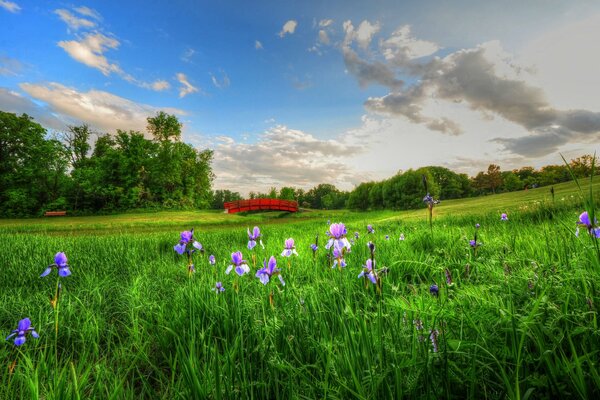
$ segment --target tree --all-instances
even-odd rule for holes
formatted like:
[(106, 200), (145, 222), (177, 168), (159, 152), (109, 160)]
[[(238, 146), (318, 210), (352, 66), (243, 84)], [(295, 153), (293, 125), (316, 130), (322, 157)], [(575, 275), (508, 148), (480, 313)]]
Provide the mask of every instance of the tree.
[(499, 166), (494, 164), (490, 164), (485, 175), (487, 182), (487, 187), (494, 193), (496, 193), (496, 189), (502, 185), (502, 176), (501, 171)]
[(279, 192), (279, 194), (278, 198), (284, 200), (296, 200), (296, 193), (294, 188), (290, 187), (282, 187)]
[(161, 111), (154, 117), (147, 117), (147, 131), (152, 134), (155, 140), (159, 142), (179, 141), (181, 137), (181, 129), (182, 125), (175, 115), (166, 114), (165, 112)]

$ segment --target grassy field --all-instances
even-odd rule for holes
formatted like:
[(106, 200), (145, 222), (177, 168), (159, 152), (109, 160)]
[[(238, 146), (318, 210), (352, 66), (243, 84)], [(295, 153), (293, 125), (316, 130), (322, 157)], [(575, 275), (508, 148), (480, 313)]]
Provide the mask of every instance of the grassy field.
[[(215, 212), (173, 212), (0, 221), (0, 301), (0, 330), (7, 337), (21, 319), (29, 316), (40, 337), (27, 336), (26, 344), (15, 346), (12, 339), (0, 347), (0, 398), (64, 399), (215, 398), (295, 399), (448, 398), (598, 398), (600, 394), (600, 335), (597, 322), (598, 286), (600, 270), (599, 243), (584, 231), (575, 237), (576, 221), (584, 208), (576, 185), (556, 185), (554, 202), (548, 188), (470, 199), (444, 202), (435, 208), (432, 228), (428, 224), (425, 210), (403, 212), (379, 211), (366, 213), (313, 211), (291, 215), (272, 213), (233, 216)], [(331, 268), (330, 251), (325, 250), (327, 221), (345, 223), (354, 242), (345, 257), (346, 268)], [(192, 228), (206, 252), (192, 254), (196, 273), (188, 274), (188, 258), (173, 251), (181, 231)], [(380, 273), (381, 288), (358, 276), (370, 255), (367, 242), (374, 242), (376, 268), (388, 268), (387, 274)], [(274, 278), (265, 286), (254, 276), (262, 261), (274, 255), (286, 286)], [(66, 252), (72, 275), (58, 280), (56, 268), (45, 278), (39, 276), (59, 252)], [(242, 251), (252, 272), (242, 276), (224, 274), (234, 251)], [(246, 227), (260, 226), (264, 245), (248, 251)], [(281, 257), (285, 239), (294, 238), (298, 256)], [(59, 282), (62, 287), (56, 309), (50, 304)], [(310, 247), (319, 234), (319, 248), (314, 257)], [(225, 292), (210, 290), (221, 281)], [(366, 225), (372, 224), (376, 232), (368, 235)], [(501, 212), (508, 212), (508, 221), (500, 221)], [(430, 292), (434, 283), (439, 289), (437, 297)], [(208, 255), (215, 255), (216, 265), (209, 264)], [(478, 247), (469, 245), (476, 232)]]

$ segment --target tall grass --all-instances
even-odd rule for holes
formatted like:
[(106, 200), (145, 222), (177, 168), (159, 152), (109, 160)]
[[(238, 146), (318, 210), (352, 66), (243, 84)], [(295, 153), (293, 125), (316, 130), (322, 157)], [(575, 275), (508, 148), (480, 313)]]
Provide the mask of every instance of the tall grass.
[[(318, 233), (322, 238), (327, 228), (324, 215), (309, 220), (295, 219), (260, 225), (266, 249), (254, 248), (256, 262), (251, 274), (237, 278), (224, 273), (233, 251), (241, 250), (249, 261), (253, 259), (246, 247), (246, 225), (196, 228), (196, 236), (206, 249), (205, 255), (195, 255), (197, 273), (188, 279), (185, 257), (173, 252), (180, 231), (192, 227), (188, 224), (155, 232), (143, 229), (134, 233), (107, 231), (104, 235), (32, 232), (15, 233), (6, 227), (0, 234), (0, 328), (7, 336), (18, 320), (29, 316), (41, 336), (15, 348), (9, 341), (0, 346), (0, 398), (65, 399), (214, 398), (293, 399), (452, 398), (592, 398), (600, 396), (599, 349), (597, 315), (599, 270), (593, 242), (584, 235), (573, 235), (582, 205), (541, 203), (526, 209), (509, 211), (509, 221), (500, 221), (499, 210), (434, 218), (432, 235), (424, 212), (421, 219), (397, 219), (390, 213), (344, 214), (350, 236), (357, 230), (361, 235), (346, 258), (348, 268), (331, 270), (322, 239), (315, 260), (309, 247)], [(62, 280), (60, 327), (55, 345), (53, 311), (48, 299), (53, 293), (54, 281), (38, 277), (59, 250), (67, 254), (73, 275)], [(382, 295), (357, 277), (370, 254), (367, 241), (375, 241), (377, 266), (390, 268), (383, 278)], [(253, 276), (263, 259), (275, 254), (287, 286), (264, 286)], [(289, 264), (280, 255), (287, 237), (294, 237), (299, 255)], [(481, 224), (477, 238), (482, 244), (475, 254), (469, 246), (477, 222)], [(430, 331), (438, 330), (438, 352), (434, 352)], [(210, 289), (220, 280), (227, 290), (219, 295)], [(429, 286), (435, 282), (440, 288), (438, 297), (430, 295)], [(366, 234), (366, 223), (374, 223), (376, 234)], [(454, 284), (446, 285), (445, 269), (450, 271)], [(206, 259), (212, 253), (218, 262), (212, 267)], [(269, 303), (269, 292), (274, 291), (274, 308)], [(402, 232), (407, 240), (397, 240)]]

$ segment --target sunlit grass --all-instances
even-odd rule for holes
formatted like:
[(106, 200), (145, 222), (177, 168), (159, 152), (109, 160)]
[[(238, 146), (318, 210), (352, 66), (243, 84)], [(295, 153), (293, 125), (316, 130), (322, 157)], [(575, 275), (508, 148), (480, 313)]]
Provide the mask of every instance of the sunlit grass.
[[(112, 398), (116, 399), (161, 398), (337, 398), (594, 398), (600, 394), (597, 312), (600, 265), (590, 236), (573, 234), (581, 206), (572, 185), (557, 186), (554, 206), (545, 188), (518, 193), (444, 202), (435, 208), (432, 234), (424, 210), (398, 213), (389, 211), (364, 213), (318, 211), (283, 217), (279, 214), (232, 216), (214, 212), (135, 214), (84, 218), (38, 219), (0, 222), (0, 302), (0, 332), (8, 335), (20, 318), (29, 317), (41, 336), (16, 349), (9, 341), (0, 346), (0, 398)], [(345, 222), (351, 238), (356, 230), (361, 235), (346, 258), (346, 270), (331, 269), (324, 248), (328, 220)], [(73, 275), (63, 279), (58, 349), (54, 343), (54, 316), (49, 301), (55, 281), (38, 277), (59, 250), (67, 254)], [(181, 230), (192, 228), (207, 252), (195, 255), (197, 273), (188, 279), (186, 258), (172, 251)], [(389, 274), (383, 277), (383, 295), (357, 277), (369, 255), (368, 240), (375, 241), (377, 267), (389, 266)], [(287, 286), (263, 286), (254, 275), (263, 259), (275, 254)], [(241, 250), (251, 265), (252, 273), (238, 278), (224, 273), (233, 251)], [(254, 248), (256, 266), (247, 247), (246, 227), (260, 225), (266, 249)], [(299, 255), (288, 260), (279, 256), (286, 238), (294, 237)], [(429, 330), (438, 330), (439, 351), (434, 353)], [(477, 254), (468, 245), (479, 222)], [(316, 260), (309, 247), (318, 233), (320, 238)], [(220, 280), (227, 289), (220, 295), (210, 290)], [(431, 295), (428, 288), (435, 282), (439, 287), (439, 298)], [(375, 235), (366, 234), (366, 223), (374, 224)], [(210, 267), (207, 257), (214, 253), (218, 264)], [(452, 273), (453, 285), (447, 286), (445, 271)], [(509, 213), (509, 221), (500, 221), (500, 211)], [(271, 289), (274, 293), (274, 308), (268, 300)]]

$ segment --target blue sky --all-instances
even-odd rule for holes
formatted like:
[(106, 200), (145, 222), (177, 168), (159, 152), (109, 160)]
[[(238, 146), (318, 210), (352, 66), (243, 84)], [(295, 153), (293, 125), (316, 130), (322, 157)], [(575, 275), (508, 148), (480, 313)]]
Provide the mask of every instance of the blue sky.
[(210, 1), (94, 1), (80, 2), (0, 0), (0, 110), (29, 114), (50, 129), (60, 130), (69, 124), (88, 123), (100, 132), (113, 133), (117, 128), (144, 130), (146, 117), (161, 109), (177, 115), (184, 124), (184, 140), (198, 147), (215, 149), (215, 187), (245, 192), (286, 185), (308, 188), (324, 181), (348, 190), (361, 181), (386, 178), (399, 170), (434, 164), (473, 174), (494, 161), (504, 169), (560, 162), (559, 152), (574, 156), (597, 150), (600, 130), (600, 103), (593, 89), (600, 64), (596, 43), (600, 40), (600, 5), (593, 1), (564, 2), (555, 0), (486, 2), (476, 1)]

